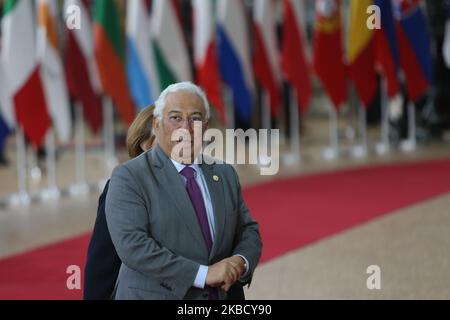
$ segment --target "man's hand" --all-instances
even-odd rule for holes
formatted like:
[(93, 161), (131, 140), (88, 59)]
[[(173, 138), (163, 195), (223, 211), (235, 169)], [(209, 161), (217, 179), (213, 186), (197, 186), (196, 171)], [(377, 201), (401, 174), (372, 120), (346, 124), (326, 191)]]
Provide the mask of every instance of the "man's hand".
[(233, 257), (226, 258), (210, 266), (209, 266), (207, 275), (206, 280), (206, 285), (212, 287), (220, 287), (226, 291), (238, 280), (245, 271), (245, 261), (241, 257), (237, 256), (231, 256)]

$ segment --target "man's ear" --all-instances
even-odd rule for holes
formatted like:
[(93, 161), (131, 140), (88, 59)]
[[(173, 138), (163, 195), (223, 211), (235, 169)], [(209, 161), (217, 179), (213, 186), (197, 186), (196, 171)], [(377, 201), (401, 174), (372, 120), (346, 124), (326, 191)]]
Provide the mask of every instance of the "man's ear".
[(159, 131), (160, 119), (157, 117), (153, 117), (152, 126), (152, 130), (153, 134), (157, 135), (155, 134)]

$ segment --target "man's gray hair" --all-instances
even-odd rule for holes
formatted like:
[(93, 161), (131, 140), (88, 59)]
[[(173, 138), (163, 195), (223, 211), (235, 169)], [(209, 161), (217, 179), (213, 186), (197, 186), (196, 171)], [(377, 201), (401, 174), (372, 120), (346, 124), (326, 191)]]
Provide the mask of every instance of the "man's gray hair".
[(210, 116), (210, 109), (208, 101), (204, 92), (200, 87), (191, 82), (187, 81), (185, 82), (181, 82), (169, 85), (166, 89), (162, 91), (158, 98), (155, 102), (154, 116), (162, 119), (163, 110), (166, 105), (167, 94), (173, 93), (181, 91), (185, 91), (190, 92), (195, 94), (202, 100), (206, 113), (206, 120), (209, 120)]

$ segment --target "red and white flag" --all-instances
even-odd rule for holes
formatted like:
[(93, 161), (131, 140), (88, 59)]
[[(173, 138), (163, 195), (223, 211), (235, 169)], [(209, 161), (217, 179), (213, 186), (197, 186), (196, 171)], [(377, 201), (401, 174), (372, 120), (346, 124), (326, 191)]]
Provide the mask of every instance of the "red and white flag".
[(12, 106), (11, 97), (8, 91), (4, 68), (2, 59), (0, 59), (0, 112), (3, 119), (7, 125), (12, 129), (15, 125), (15, 117)]
[(282, 70), (286, 79), (293, 87), (296, 92), (301, 111), (306, 113), (312, 94), (312, 87), (310, 77), (310, 69), (305, 48), (306, 43), (303, 28), (301, 16), (304, 11), (302, 7), (303, 1), (287, 0), (283, 0), (284, 17), (284, 21), (282, 29), (283, 35), (281, 62)]
[(71, 137), (72, 131), (72, 125), (69, 100), (68, 95), (64, 70), (60, 53), (60, 46), (58, 32), (58, 19), (57, 0), (37, 0), (38, 19), (38, 29), (37, 50), (38, 57), (41, 67), (40, 71), (47, 103), (57, 135), (61, 142), (68, 143)]
[(35, 28), (32, 7), (32, 2), (28, 0), (6, 0), (4, 3), (4, 14), (2, 20), (2, 56), (8, 91), (11, 96), (11, 100), (14, 107), (15, 118), (17, 122), (23, 129), (25, 135), (32, 145), (36, 147), (43, 145), (46, 134), (51, 125), (51, 121), (47, 108), (46, 101), (39, 70), (40, 67), (37, 60), (35, 41)]
[(197, 84), (205, 90), (209, 100), (217, 110), (220, 116), (222, 121), (225, 121), (224, 107), (221, 92), (221, 81), (219, 71), (216, 42), (215, 36), (216, 30), (214, 17), (213, 4), (210, 0), (193, 0), (194, 24), (194, 60), (197, 72)]
[(98, 71), (96, 67), (94, 55), (92, 18), (85, 1), (79, 0), (65, 0), (64, 7), (64, 17), (71, 13), (70, 8), (79, 8), (80, 18), (80, 29), (66, 27), (66, 35), (67, 41), (66, 46), (65, 67), (68, 90), (71, 97), (81, 102), (83, 109), (85, 119), (93, 131), (97, 132), (100, 128), (102, 124), (102, 108), (100, 96), (101, 91)]
[(271, 113), (275, 116), (280, 108), (281, 100), (280, 86), (281, 84), (281, 75), (279, 65), (279, 51), (277, 47), (276, 33), (275, 6), (273, 0), (255, 0), (254, 5), (253, 17), (254, 19), (254, 39), (255, 43), (253, 61), (253, 66), (256, 79), (265, 91), (269, 93), (270, 99)]

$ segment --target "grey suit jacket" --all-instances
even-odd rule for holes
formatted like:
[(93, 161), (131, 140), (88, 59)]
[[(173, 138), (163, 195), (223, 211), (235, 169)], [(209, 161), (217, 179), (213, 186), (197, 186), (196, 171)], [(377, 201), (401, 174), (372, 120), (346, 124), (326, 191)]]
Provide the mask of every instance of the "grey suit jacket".
[[(250, 265), (250, 272), (244, 282), (250, 283), (253, 272), (260, 258), (262, 247), (258, 224), (251, 217), (242, 196), (238, 177), (233, 167), (227, 164), (201, 164), (211, 197), (215, 218), (215, 240), (209, 256), (194, 209), (185, 188), (184, 182), (168, 157), (158, 144), (154, 149), (115, 168), (112, 175), (106, 201), (106, 218), (111, 237), (118, 254), (123, 263), (117, 281), (115, 299), (208, 299), (208, 289), (193, 288), (193, 283), (200, 265), (210, 265), (234, 254), (240, 254), (246, 257)], [(226, 298), (226, 293), (220, 289), (220, 299)]]

